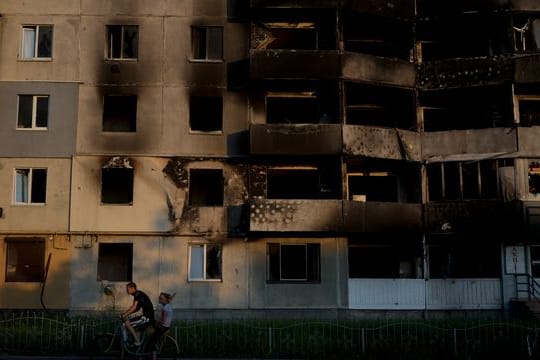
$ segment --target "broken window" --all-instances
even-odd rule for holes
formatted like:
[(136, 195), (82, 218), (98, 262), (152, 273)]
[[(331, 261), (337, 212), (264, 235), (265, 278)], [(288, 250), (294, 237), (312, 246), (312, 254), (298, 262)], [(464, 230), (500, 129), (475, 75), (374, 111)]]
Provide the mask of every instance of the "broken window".
[(252, 30), (252, 46), (256, 49), (285, 49), (308, 50), (313, 50), (318, 49), (318, 33), (314, 22), (268, 22), (257, 25), (253, 25)]
[(485, 160), (481, 161), (461, 162), (451, 162), (432, 164), (428, 165), (427, 169), (429, 201), (453, 200), (482, 199), (495, 199), (499, 197), (499, 190), (503, 185), (503, 174), (500, 170), (508, 165), (506, 160)]
[(130, 25), (109, 25), (107, 28), (107, 58), (116, 60), (137, 59), (138, 57), (138, 26)]
[(224, 188), (223, 171), (220, 169), (190, 169), (189, 176), (189, 204), (193, 206), (223, 206), (224, 194)]
[(422, 277), (422, 257), (421, 242), (416, 239), (406, 239), (400, 238), (400, 243), (394, 243), (389, 239), (381, 238), (381, 235), (372, 235), (366, 234), (366, 238), (371, 237), (376, 237), (373, 243), (366, 243), (366, 239), (350, 239), (348, 248), (349, 278), (417, 278)]
[(24, 59), (50, 59), (52, 56), (52, 47), (53, 25), (25, 25), (22, 29), (21, 58)]
[(134, 173), (133, 168), (123, 168), (109, 167), (107, 168), (102, 168), (101, 177), (101, 202), (104, 204), (133, 204), (133, 191)]
[(221, 244), (207, 244), (189, 244), (189, 281), (202, 281), (221, 280), (222, 276), (222, 248)]
[(47, 176), (47, 169), (31, 168), (17, 168), (15, 171), (15, 187), (14, 202), (17, 204), (45, 204), (46, 200)]
[(190, 115), (189, 122), (191, 131), (212, 132), (222, 132), (223, 114), (223, 100), (221, 96), (190, 96)]
[(45, 245), (45, 238), (6, 238), (7, 251), (6, 260), (6, 273), (5, 282), (42, 282), (44, 273)]
[(531, 269), (531, 273), (534, 278), (540, 278), (540, 246), (530, 246), (530, 255)]
[(267, 170), (267, 197), (270, 199), (316, 199), (320, 197), (319, 171), (315, 168), (307, 168), (303, 169), (293, 168), (273, 168)]
[(269, 124), (307, 124), (312, 123), (327, 122), (328, 115), (322, 115), (319, 119), (319, 108), (316, 94), (312, 92), (305, 92), (301, 93), (271, 93), (266, 96), (266, 122)]
[(514, 21), (513, 31), (514, 38), (515, 50), (519, 52), (536, 51), (540, 50), (540, 18), (523, 18), (517, 17)]
[(215, 61), (221, 61), (223, 58), (223, 27), (208, 27), (192, 27), (192, 56), (194, 60)]
[(519, 115), (518, 117), (520, 126), (540, 126), (540, 98), (534, 97), (518, 97), (518, 107)]
[(536, 160), (532, 161), (529, 161), (528, 170), (529, 192), (529, 193), (533, 194), (537, 195), (536, 194), (540, 193), (540, 161)]
[(316, 282), (320, 281), (320, 244), (311, 243), (305, 244), (287, 244), (269, 243), (267, 246), (267, 278), (268, 282), (290, 281), (299, 282)]
[(398, 177), (387, 172), (368, 172), (366, 173), (351, 173), (347, 174), (347, 180), (349, 200), (365, 202), (366, 201), (393, 202), (398, 202)]
[(48, 125), (49, 95), (18, 95), (18, 112), (17, 129), (46, 129)]
[(97, 281), (117, 281), (128, 282), (132, 281), (133, 246), (131, 243), (100, 243), (98, 253), (98, 266)]
[(470, 239), (471, 241), (458, 240), (457, 235), (443, 235), (430, 238), (432, 242), (428, 247), (428, 256), (429, 274), (430, 278), (497, 278), (501, 276), (500, 246), (496, 243), (485, 243)]
[(137, 96), (133, 95), (105, 95), (104, 98), (103, 121), (103, 131), (108, 132), (136, 132), (137, 105)]

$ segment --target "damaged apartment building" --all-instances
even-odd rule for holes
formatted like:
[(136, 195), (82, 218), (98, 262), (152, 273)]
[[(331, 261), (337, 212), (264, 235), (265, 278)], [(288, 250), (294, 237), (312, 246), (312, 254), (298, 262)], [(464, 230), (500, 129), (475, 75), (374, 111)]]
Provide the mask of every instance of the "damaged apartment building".
[(65, 0), (52, 2), (3, 0), (0, 8), (0, 309), (54, 309), (75, 312), (120, 310), (131, 304), (123, 287), (132, 280), (155, 300), (160, 291), (174, 292), (177, 316), (218, 317), (263, 313), (278, 316), (380, 316), (385, 310), (411, 311), (415, 314), (480, 310), (500, 315), (511, 314), (514, 302), (531, 297), (528, 285), (540, 280), (540, 10), (536, 0), (363, 0)]

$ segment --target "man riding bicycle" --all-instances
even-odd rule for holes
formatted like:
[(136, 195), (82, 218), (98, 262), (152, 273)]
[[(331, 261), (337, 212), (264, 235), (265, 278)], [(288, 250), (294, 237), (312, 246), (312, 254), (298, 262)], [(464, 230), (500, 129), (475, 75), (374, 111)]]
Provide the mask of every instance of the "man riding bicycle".
[(154, 324), (154, 310), (153, 305), (150, 299), (143, 291), (139, 290), (134, 282), (131, 282), (126, 285), (126, 290), (129, 295), (133, 296), (133, 304), (124, 312), (121, 315), (124, 325), (132, 335), (134, 339), (134, 343), (137, 347), (141, 344), (139, 335), (136, 330), (144, 330), (149, 325)]

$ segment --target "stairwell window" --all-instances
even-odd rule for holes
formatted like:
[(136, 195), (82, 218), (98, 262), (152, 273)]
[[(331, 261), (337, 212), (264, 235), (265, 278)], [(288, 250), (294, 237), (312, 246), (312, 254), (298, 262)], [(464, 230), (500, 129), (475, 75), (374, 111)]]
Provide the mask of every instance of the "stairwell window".
[(49, 99), (49, 95), (18, 95), (18, 108), (17, 129), (46, 130), (48, 126)]
[(221, 244), (213, 244), (210, 243), (206, 244), (189, 244), (189, 281), (220, 281), (222, 278), (222, 248)]
[(107, 59), (114, 60), (136, 60), (138, 57), (138, 26), (132, 25), (109, 25), (107, 28)]
[(20, 58), (24, 60), (50, 60), (52, 56), (52, 49), (53, 27), (52, 25), (24, 25), (22, 28), (22, 37), (20, 54)]
[(45, 204), (46, 200), (47, 174), (47, 169), (39, 168), (16, 168), (14, 176), (14, 203), (18, 205), (29, 204)]
[(214, 62), (221, 62), (223, 58), (223, 27), (213, 26), (196, 26), (192, 28), (192, 60)]
[(267, 282), (320, 282), (320, 244), (315, 243), (301, 244), (287, 244), (269, 243), (267, 246)]

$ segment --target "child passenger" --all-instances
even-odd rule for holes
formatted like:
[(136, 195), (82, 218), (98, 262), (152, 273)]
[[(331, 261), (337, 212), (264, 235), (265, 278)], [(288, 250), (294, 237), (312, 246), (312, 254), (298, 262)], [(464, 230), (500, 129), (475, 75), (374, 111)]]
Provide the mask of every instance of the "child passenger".
[(151, 342), (151, 346), (153, 346), (153, 359), (156, 360), (157, 356), (156, 345), (160, 338), (164, 334), (168, 331), (171, 325), (173, 313), (172, 305), (170, 303), (174, 297), (174, 294), (172, 295), (168, 293), (161, 292), (159, 296), (159, 302), (156, 319), (155, 327), (155, 331), (152, 337)]

